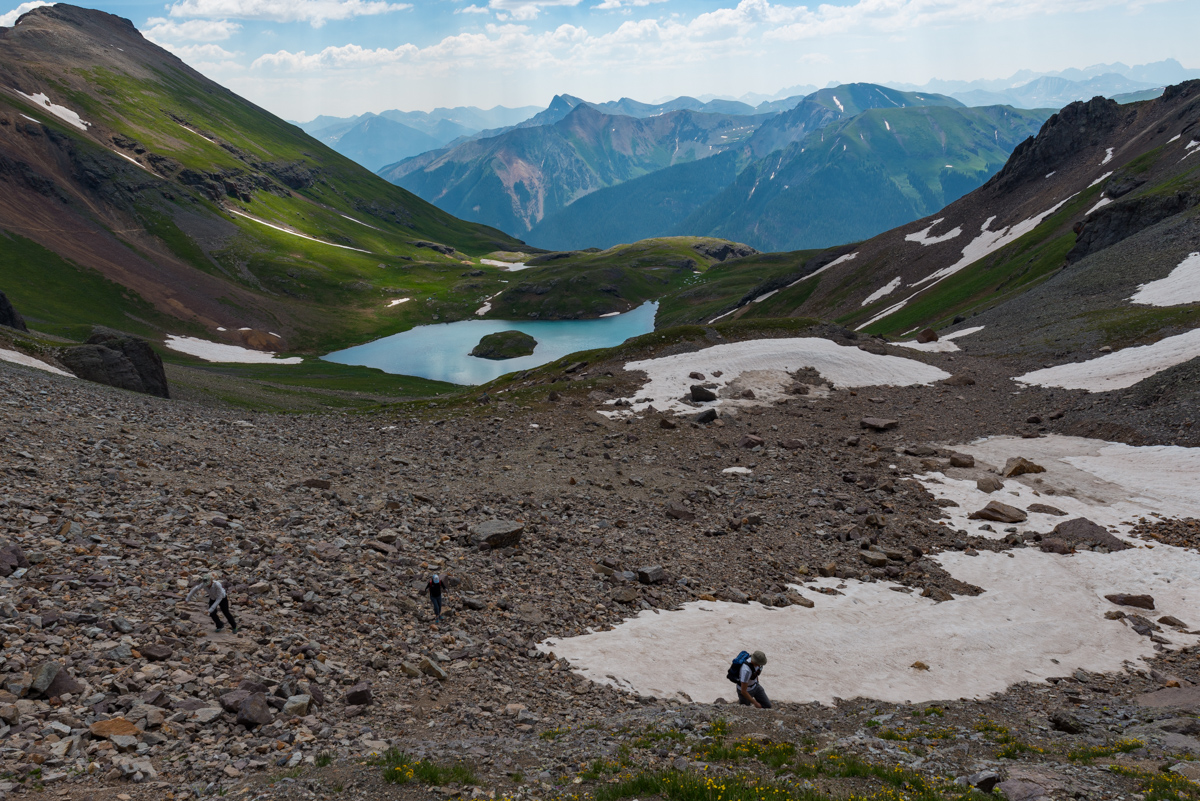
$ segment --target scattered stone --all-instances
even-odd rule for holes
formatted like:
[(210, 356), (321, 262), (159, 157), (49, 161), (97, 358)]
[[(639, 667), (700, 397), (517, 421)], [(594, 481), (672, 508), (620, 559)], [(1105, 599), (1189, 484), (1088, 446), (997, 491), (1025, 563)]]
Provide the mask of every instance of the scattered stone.
[(142, 731), (132, 722), (123, 717), (117, 717), (96, 721), (89, 726), (89, 732), (95, 737), (102, 739), (107, 739), (117, 735), (138, 736)]
[(637, 574), (638, 582), (644, 585), (660, 584), (666, 581), (666, 575), (661, 565), (637, 568)]
[(624, 604), (632, 604), (639, 598), (639, 594), (636, 588), (630, 587), (623, 587), (615, 590), (611, 596), (614, 601)]
[(1017, 523), (1027, 521), (1027, 514), (1018, 508), (998, 501), (990, 501), (984, 508), (970, 514), (969, 519), (979, 519), (1005, 523)]
[(716, 408), (708, 408), (699, 413), (692, 418), (693, 422), (700, 424), (705, 424), (713, 422), (718, 419), (718, 414)]
[(1002, 490), (1004, 485), (1002, 481), (995, 476), (988, 475), (977, 479), (976, 484), (978, 490), (986, 493), (990, 493)]
[(860, 427), (881, 431), (885, 431), (895, 429), (898, 425), (898, 420), (870, 417), (865, 417), (860, 420)]
[(274, 717), (263, 693), (251, 693), (241, 702), (236, 715), (236, 723), (250, 729), (271, 723)]
[(765, 445), (765, 440), (761, 437), (750, 434), (746, 434), (741, 437), (738, 442), (738, 447), (750, 449), (757, 447), (761, 447)]
[(671, 502), (667, 505), (666, 512), (667, 517), (672, 519), (688, 521), (695, 520), (697, 515), (686, 507), (676, 502)]
[[(1056, 525), (1053, 531), (1055, 536), (1069, 543), (1075, 548), (1100, 546), (1110, 552), (1128, 549), (1130, 546), (1112, 534), (1105, 528), (1083, 517), (1062, 522)], [(1032, 505), (1029, 510), (1034, 511)]]
[(1085, 731), (1085, 727), (1078, 718), (1067, 712), (1059, 710), (1050, 715), (1049, 719), (1051, 726), (1054, 730), (1061, 731), (1070, 734), (1079, 734)]
[(1067, 513), (1055, 507), (1040, 503), (1032, 503), (1027, 508), (1027, 512), (1046, 514), (1053, 516), (1065, 516)]
[(1155, 606), (1153, 597), (1147, 594), (1137, 594), (1116, 593), (1103, 596), (1111, 602), (1117, 605), (1144, 609), (1149, 610), (1154, 610)]
[(1014, 477), (1026, 474), (1033, 474), (1046, 472), (1045, 468), (1022, 457), (1015, 457), (1008, 459), (1002, 471), (1002, 475), (1007, 478)]
[(972, 455), (954, 452), (952, 452), (949, 458), (951, 467), (960, 468), (970, 468), (975, 466), (975, 460)]
[[(369, 684), (365, 683), (359, 683), (348, 688), (344, 695), (344, 702), (348, 705), (357, 706), (366, 705), (372, 703), (373, 698), (371, 689)], [(424, 672), (425, 663), (428, 662), (428, 658), (424, 658), (421, 665), (422, 671)]]

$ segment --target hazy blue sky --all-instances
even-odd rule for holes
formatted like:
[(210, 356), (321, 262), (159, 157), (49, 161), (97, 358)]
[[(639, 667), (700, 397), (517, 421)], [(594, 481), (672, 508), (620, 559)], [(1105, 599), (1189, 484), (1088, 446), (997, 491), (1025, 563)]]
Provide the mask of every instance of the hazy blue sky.
[[(953, 79), (1002, 78), (1021, 70), (1051, 71), (1119, 61), (1131, 65), (1175, 57), (1186, 67), (1200, 67), (1200, 0), (837, 0), (826, 4), (741, 0), (408, 0), (206, 0), (83, 2), (79, 3), (128, 17), (146, 34), (206, 74), (283, 117), (304, 120), (320, 114), (345, 115), (396, 108), (407, 110), (459, 105), (545, 105), (554, 93), (567, 92), (596, 102), (626, 96), (646, 101), (674, 95), (773, 93), (790, 85), (858, 81), (923, 83), (933, 77)], [(7, 5), (0, 0), (0, 12), (42, 4)]]

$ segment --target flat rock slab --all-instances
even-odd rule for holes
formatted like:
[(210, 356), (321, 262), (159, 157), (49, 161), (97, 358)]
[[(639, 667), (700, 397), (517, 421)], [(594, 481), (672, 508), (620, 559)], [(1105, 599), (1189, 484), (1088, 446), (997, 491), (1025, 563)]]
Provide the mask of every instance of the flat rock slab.
[(476, 537), (479, 542), (485, 543), (493, 549), (498, 549), (515, 546), (519, 543), (525, 527), (523, 523), (498, 519), (492, 519), (478, 524), (470, 528), (470, 533)]
[(138, 736), (142, 731), (133, 723), (122, 717), (93, 722), (89, 727), (89, 731), (94, 737), (103, 738), (108, 738), (116, 736)]
[(870, 417), (865, 417), (860, 420), (860, 427), (880, 431), (892, 430), (898, 426), (898, 420)]
[(1155, 606), (1153, 597), (1145, 594), (1136, 594), (1116, 593), (1107, 595), (1104, 597), (1111, 602), (1117, 605), (1127, 606), (1149, 610), (1154, 610)]
[(1200, 709), (1200, 686), (1193, 687), (1167, 688), (1138, 696), (1135, 700), (1138, 706), (1149, 708), (1161, 708)]
[(982, 509), (970, 514), (968, 519), (980, 519), (1003, 523), (1017, 523), (1027, 521), (1027, 514), (1021, 509), (996, 501), (991, 501)]

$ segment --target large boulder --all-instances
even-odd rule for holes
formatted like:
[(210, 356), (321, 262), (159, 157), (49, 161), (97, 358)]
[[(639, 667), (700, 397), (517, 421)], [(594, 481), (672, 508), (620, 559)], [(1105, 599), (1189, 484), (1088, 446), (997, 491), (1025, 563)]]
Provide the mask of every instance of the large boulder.
[(485, 544), (491, 548), (497, 550), (502, 548), (516, 546), (520, 541), (524, 528), (524, 523), (496, 519), (492, 519), (476, 525), (470, 528), (470, 533), (480, 545)]
[(100, 327), (95, 327), (86, 344), (65, 350), (59, 360), (79, 378), (136, 392), (167, 398), (170, 394), (161, 358), (145, 340)]
[(28, 330), (25, 322), (22, 317), (14, 308), (3, 291), (0, 291), (0, 326), (6, 326), (17, 330), (24, 331)]
[(30, 567), (30, 563), (19, 545), (15, 543), (8, 543), (0, 547), (0, 577), (8, 577), (17, 569)]
[(237, 711), (236, 722), (248, 729), (253, 729), (270, 723), (273, 719), (273, 715), (265, 697), (262, 693), (254, 693), (248, 695), (241, 703)]
[(1054, 528), (1054, 536), (1068, 543), (1073, 547), (1088, 547), (1096, 545), (1102, 546), (1111, 552), (1128, 549), (1130, 546), (1112, 534), (1105, 528), (1085, 518), (1079, 517), (1060, 523)]

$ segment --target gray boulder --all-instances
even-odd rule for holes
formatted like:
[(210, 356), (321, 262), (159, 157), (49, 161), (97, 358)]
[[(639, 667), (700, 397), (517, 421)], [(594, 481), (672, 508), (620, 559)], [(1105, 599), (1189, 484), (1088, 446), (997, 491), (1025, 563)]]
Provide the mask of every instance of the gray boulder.
[(162, 359), (145, 340), (96, 326), (86, 344), (65, 350), (60, 358), (61, 362), (79, 378), (136, 392), (166, 398), (170, 396)]
[(0, 291), (0, 326), (4, 326), (16, 329), (22, 331), (28, 331), (26, 324), (21, 315), (17, 312), (8, 299), (3, 291)]

